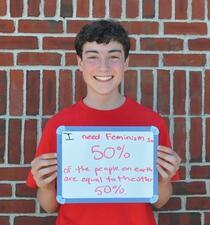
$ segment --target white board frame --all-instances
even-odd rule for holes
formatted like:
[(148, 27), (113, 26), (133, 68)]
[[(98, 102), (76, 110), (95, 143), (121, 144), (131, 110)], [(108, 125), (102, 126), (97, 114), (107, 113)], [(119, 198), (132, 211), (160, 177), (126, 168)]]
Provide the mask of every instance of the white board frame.
[[(159, 135), (159, 131), (157, 127), (151, 126), (61, 126), (57, 128), (57, 142), (58, 164), (57, 189), (57, 194), (56, 199), (60, 204), (71, 203), (131, 203), (144, 202), (155, 203), (158, 199), (158, 173), (156, 163), (157, 165), (157, 150)], [(125, 132), (125, 130), (128, 134), (131, 132), (138, 132), (139, 135), (146, 132), (153, 136), (152, 147), (150, 147), (152, 153), (149, 153), (153, 159), (150, 166), (152, 167), (152, 179), (153, 181), (149, 183), (148, 190), (152, 188), (152, 192), (148, 197), (146, 193), (143, 194), (139, 192), (135, 193), (135, 196), (131, 195), (126, 195), (118, 196), (121, 194), (117, 193), (116, 196), (107, 197), (91, 193), (86, 193), (86, 196), (79, 197), (79, 193), (67, 193), (63, 189), (64, 184), (63, 165), (64, 158), (63, 155), (67, 151), (64, 147), (65, 143), (64, 134), (67, 141), (73, 141), (70, 135), (75, 134), (74, 132), (80, 132), (85, 135), (88, 132), (97, 132), (101, 134), (104, 132), (112, 132), (113, 134), (116, 132)], [(77, 157), (78, 154), (73, 154), (70, 147), (68, 150), (68, 155), (71, 156), (72, 160), (78, 160)], [(85, 182), (82, 190), (86, 190), (87, 185)], [(67, 186), (71, 189), (71, 182)], [(80, 181), (77, 185), (81, 186)], [(90, 139), (86, 141), (90, 143)], [(82, 155), (86, 158), (85, 154)], [(69, 135), (68, 137), (65, 135)], [(91, 141), (94, 142), (94, 140)], [(92, 161), (95, 162), (95, 160)], [(133, 184), (136, 185), (136, 183)]]

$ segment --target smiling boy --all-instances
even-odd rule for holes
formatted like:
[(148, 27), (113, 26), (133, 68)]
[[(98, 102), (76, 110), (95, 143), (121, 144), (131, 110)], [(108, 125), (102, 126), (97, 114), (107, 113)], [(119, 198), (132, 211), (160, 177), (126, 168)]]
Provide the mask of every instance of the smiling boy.
[(127, 33), (121, 25), (116, 22), (107, 20), (100, 20), (84, 26), (76, 37), (75, 44), (77, 55), (78, 66), (82, 73), (85, 82), (87, 86), (87, 95), (81, 100), (58, 113), (49, 120), (44, 130), (34, 159), (31, 164), (31, 171), (28, 176), (27, 185), (31, 187), (37, 188), (37, 197), (40, 204), (47, 212), (54, 212), (58, 210), (58, 215), (56, 225), (156, 225), (150, 204), (146, 203), (101, 203), (79, 204), (69, 204), (59, 205), (56, 200), (56, 187), (55, 182), (57, 175), (56, 130), (60, 125), (71, 126), (156, 126), (159, 130), (159, 141), (157, 167), (159, 174), (159, 200), (153, 205), (159, 209), (168, 201), (172, 193), (172, 185), (171, 181), (178, 178), (177, 173), (181, 159), (171, 148), (170, 140), (167, 128), (163, 120), (158, 114), (127, 97), (120, 94), (119, 90), (119, 86), (124, 77), (124, 73), (128, 69), (129, 57), (130, 43)]

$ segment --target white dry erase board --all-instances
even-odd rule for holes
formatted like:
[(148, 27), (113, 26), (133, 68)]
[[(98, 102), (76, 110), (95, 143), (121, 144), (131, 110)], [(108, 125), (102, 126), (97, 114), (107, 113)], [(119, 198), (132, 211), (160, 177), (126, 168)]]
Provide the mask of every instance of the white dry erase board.
[(69, 203), (81, 203), (134, 202), (148, 202), (153, 203), (158, 200), (158, 174), (156, 166), (157, 154), (158, 136), (159, 132), (157, 128), (153, 126), (147, 126), (145, 127), (137, 126), (61, 126), (57, 130), (58, 171), (57, 184), (57, 201), (62, 204)]

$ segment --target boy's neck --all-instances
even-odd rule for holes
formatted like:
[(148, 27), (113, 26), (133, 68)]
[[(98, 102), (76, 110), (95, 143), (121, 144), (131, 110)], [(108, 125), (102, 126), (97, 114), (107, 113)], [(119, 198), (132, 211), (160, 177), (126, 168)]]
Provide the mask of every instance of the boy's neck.
[(125, 97), (123, 96), (120, 93), (116, 96), (112, 96), (112, 98), (108, 97), (109, 96), (105, 96), (95, 97), (91, 96), (91, 97), (87, 95), (83, 100), (84, 104), (88, 106), (89, 107), (99, 110), (111, 110), (120, 107), (125, 101)]

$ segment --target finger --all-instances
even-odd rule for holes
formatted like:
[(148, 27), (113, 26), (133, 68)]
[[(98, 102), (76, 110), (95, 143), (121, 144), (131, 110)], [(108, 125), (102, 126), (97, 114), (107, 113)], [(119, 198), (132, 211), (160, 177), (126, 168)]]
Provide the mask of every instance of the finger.
[(57, 171), (57, 166), (49, 166), (51, 167), (47, 167), (39, 170), (36, 176), (39, 178), (45, 177), (48, 176), (53, 173)]
[(35, 173), (39, 170), (44, 167), (48, 167), (53, 165), (57, 165), (57, 159), (43, 159), (39, 157), (35, 159), (31, 164), (32, 170), (31, 169), (33, 175)]
[(164, 152), (169, 154), (173, 154), (175, 152), (170, 148), (165, 146), (159, 145), (158, 147), (158, 151)]
[(174, 155), (168, 154), (164, 152), (158, 152), (158, 157), (166, 161), (175, 166), (176, 164), (177, 166), (177, 157)]
[(40, 155), (40, 158), (43, 159), (53, 159), (57, 158), (57, 153), (48, 153)]
[(45, 185), (51, 183), (54, 179), (55, 181), (55, 179), (57, 176), (57, 172), (54, 173), (43, 180), (43, 182)]
[(157, 168), (159, 173), (161, 177), (161, 179), (165, 180), (169, 180), (170, 179), (168, 174), (161, 166), (157, 165)]
[(49, 184), (55, 180), (57, 176), (57, 172), (55, 172), (49, 176), (44, 178), (45, 179), (39, 179), (37, 182), (37, 186), (39, 187), (43, 187)]
[(170, 177), (171, 177), (175, 174), (176, 170), (175, 166), (161, 159), (158, 159), (158, 164), (163, 170), (164, 168), (164, 172), (165, 170), (169, 176)]

